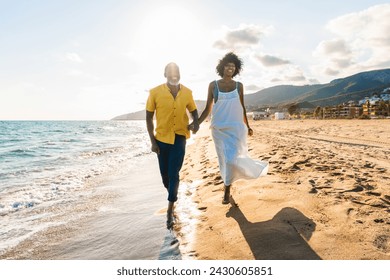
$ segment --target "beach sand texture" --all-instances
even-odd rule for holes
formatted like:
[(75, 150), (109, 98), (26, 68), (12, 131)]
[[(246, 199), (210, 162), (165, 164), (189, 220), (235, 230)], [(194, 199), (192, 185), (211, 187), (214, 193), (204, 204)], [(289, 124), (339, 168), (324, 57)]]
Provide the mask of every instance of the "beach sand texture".
[[(300, 260), (315, 259), (335, 260), (390, 259), (390, 120), (282, 120), (278, 121), (250, 121), (255, 134), (248, 138), (249, 153), (252, 157), (270, 161), (269, 175), (253, 180), (241, 180), (233, 183), (231, 204), (225, 205), (221, 204), (223, 193), (223, 183), (219, 175), (218, 163), (208, 124), (204, 123), (195, 140), (195, 144), (187, 146), (187, 153), (181, 175), (183, 182), (191, 183), (200, 180), (193, 197), (199, 212), (194, 242), (182, 241), (182, 253), (197, 259), (225, 260), (232, 259), (296, 259)], [(184, 226), (178, 222), (176, 230)]]
[[(220, 177), (217, 158), (207, 121), (187, 147), (186, 157), (181, 173), (181, 183), (179, 191), (179, 200), (176, 206), (177, 222), (173, 232), (165, 230), (166, 193), (162, 186), (155, 155), (151, 155), (137, 161), (137, 169), (121, 178), (110, 178), (97, 189), (93, 198), (79, 202), (76, 208), (70, 209), (71, 213), (88, 211), (90, 215), (80, 220), (54, 227), (34, 236), (1, 255), (1, 259), (191, 259), (211, 260), (292, 259), (302, 260), (313, 259), (336, 260), (390, 260), (390, 120), (282, 120), (278, 121), (250, 121), (255, 134), (248, 138), (249, 154), (254, 158), (270, 161), (269, 175), (253, 180), (241, 180), (233, 183), (231, 204), (222, 205), (223, 183)], [(173, 242), (176, 236), (180, 242)], [(135, 186), (140, 193), (134, 191)]]

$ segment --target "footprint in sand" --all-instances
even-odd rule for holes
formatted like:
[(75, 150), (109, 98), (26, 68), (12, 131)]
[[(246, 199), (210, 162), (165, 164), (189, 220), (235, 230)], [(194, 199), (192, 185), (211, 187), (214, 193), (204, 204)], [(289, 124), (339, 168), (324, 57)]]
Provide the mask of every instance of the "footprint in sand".
[(376, 165), (368, 162), (367, 162), (362, 166), (365, 168), (374, 168), (375, 166)]
[(318, 193), (318, 190), (314, 187), (312, 187), (310, 191), (308, 192), (312, 194)]
[(365, 189), (361, 186), (359, 185), (354, 188), (350, 190), (346, 190), (341, 192), (341, 193), (350, 192), (360, 192), (364, 190)]
[(385, 253), (386, 253), (390, 252), (390, 237), (386, 235), (379, 235), (374, 239), (373, 244), (376, 248)]
[(365, 193), (370, 196), (377, 196), (378, 197), (382, 195), (380, 194), (382, 193), (369, 191)]

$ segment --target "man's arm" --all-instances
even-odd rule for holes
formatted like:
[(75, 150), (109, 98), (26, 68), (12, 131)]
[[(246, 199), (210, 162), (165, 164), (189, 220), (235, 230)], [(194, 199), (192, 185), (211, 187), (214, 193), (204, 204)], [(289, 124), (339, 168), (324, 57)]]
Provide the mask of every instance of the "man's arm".
[(190, 112), (192, 116), (193, 122), (192, 122), (190, 127), (194, 134), (196, 134), (196, 133), (199, 129), (198, 112), (196, 108), (194, 111)]
[(146, 110), (146, 120), (147, 130), (150, 138), (151, 144), (151, 151), (156, 153), (159, 154), (159, 148), (157, 144), (157, 142), (154, 135), (154, 124), (153, 122), (154, 112), (150, 112)]
[[(201, 115), (198, 119), (198, 126), (206, 119), (210, 112), (212, 107), (213, 97), (213, 93), (212, 84), (211, 82), (209, 86), (208, 93), (207, 102), (204, 110), (203, 111)], [(192, 122), (189, 126), (190, 130), (193, 130), (194, 126), (194, 125)]]

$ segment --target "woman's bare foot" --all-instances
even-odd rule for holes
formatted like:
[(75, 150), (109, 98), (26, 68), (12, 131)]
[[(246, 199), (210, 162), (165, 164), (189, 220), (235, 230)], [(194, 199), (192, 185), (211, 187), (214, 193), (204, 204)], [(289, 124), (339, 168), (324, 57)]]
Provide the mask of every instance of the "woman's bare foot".
[(222, 204), (229, 204), (230, 200), (230, 189), (231, 185), (227, 186), (225, 186), (224, 189), (224, 195), (223, 199)]

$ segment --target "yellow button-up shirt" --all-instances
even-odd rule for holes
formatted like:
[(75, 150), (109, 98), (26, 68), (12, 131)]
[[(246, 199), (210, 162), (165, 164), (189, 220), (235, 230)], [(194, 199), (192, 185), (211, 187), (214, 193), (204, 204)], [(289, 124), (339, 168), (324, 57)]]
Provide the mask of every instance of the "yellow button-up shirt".
[(167, 144), (174, 144), (175, 134), (182, 135), (189, 139), (190, 135), (190, 131), (188, 129), (189, 119), (186, 110), (187, 108), (190, 113), (197, 109), (192, 94), (191, 90), (180, 84), (180, 88), (175, 99), (166, 84), (162, 84), (150, 90), (148, 99), (146, 105), (146, 110), (150, 112), (156, 112), (156, 139)]

